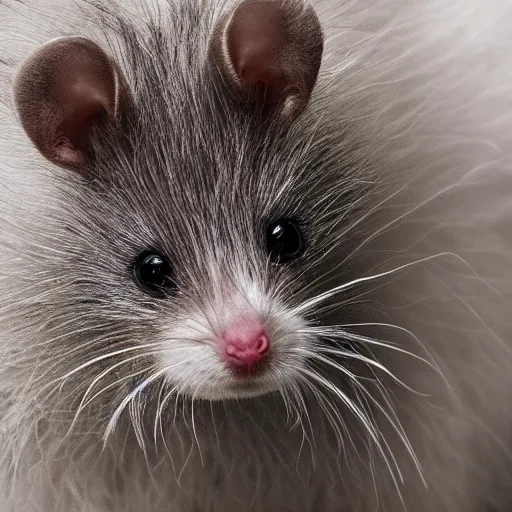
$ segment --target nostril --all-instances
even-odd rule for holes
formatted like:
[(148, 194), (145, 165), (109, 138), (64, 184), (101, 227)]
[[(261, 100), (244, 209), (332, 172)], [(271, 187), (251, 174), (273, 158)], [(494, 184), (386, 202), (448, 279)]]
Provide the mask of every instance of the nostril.
[(264, 355), (266, 354), (269, 348), (269, 342), (267, 337), (265, 334), (261, 334), (257, 339), (256, 346), (256, 350), (259, 354)]
[(226, 353), (230, 356), (237, 358), (241, 352), (241, 350), (235, 345), (231, 344), (226, 346)]

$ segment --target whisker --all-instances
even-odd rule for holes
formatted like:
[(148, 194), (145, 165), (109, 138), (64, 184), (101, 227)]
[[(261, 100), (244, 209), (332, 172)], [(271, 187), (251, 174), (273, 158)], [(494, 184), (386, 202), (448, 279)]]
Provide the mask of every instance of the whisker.
[(109, 421), (104, 434), (103, 438), (104, 446), (112, 433), (123, 411), (127, 405), (153, 382), (169, 371), (167, 367), (156, 372), (141, 383), (130, 393), (123, 399), (112, 415)]
[(416, 260), (402, 265), (393, 269), (376, 274), (355, 279), (347, 283), (340, 285), (318, 295), (304, 302), (299, 306), (292, 309), (294, 314), (299, 314), (310, 309), (325, 300), (330, 298), (340, 292), (351, 289), (357, 285), (391, 276), (414, 266), (444, 257), (454, 257), (460, 259), (456, 254), (449, 252), (443, 252)]
[(193, 433), (196, 443), (198, 449), (199, 455), (201, 462), (201, 466), (204, 467), (204, 461), (201, 448), (199, 441), (199, 439), (197, 433), (195, 421), (194, 406), (195, 396), (196, 398), (197, 391), (193, 394), (191, 402), (191, 417), (192, 429)]
[(120, 355), (149, 348), (154, 348), (160, 345), (157, 343), (153, 343), (149, 344), (144, 344), (136, 346), (130, 347), (105, 354), (96, 357), (91, 359), (72, 370), (60, 377), (49, 383), (48, 386), (52, 385), (59, 382), (65, 382), (68, 378), (93, 365), (101, 361)]
[[(392, 420), (390, 416), (367, 389), (359, 382), (357, 378), (352, 378), (351, 382), (356, 385), (357, 390), (361, 391), (379, 410), (385, 417), (399, 436), (404, 445), (408, 451), (419, 472), (421, 477), (423, 478), (419, 461), (408, 439), (402, 426), (397, 417), (393, 414), (396, 420), (396, 422)], [(328, 365), (345, 373), (346, 370), (339, 364), (329, 359), (317, 355), (316, 358), (325, 364)], [(381, 390), (381, 391), (385, 389), (380, 383), (379, 379), (377, 377), (377, 388)], [(390, 406), (390, 411), (393, 410), (386, 398), (386, 404)], [(411, 391), (411, 389), (404, 385), (405, 388)], [(391, 376), (391, 372), (384, 372)], [(383, 440), (385, 442), (384, 437)]]
[(324, 387), (338, 397), (341, 401), (354, 415), (361, 423), (370, 437), (387, 467), (401, 501), (403, 503), (403, 497), (401, 493), (398, 479), (403, 483), (403, 476), (395, 458), (387, 443), (384, 444), (388, 449), (389, 455), (393, 464), (392, 465), (382, 445), (382, 441), (380, 433), (372, 422), (368, 415), (368, 411), (364, 411), (354, 403), (350, 398), (331, 382), (322, 376), (303, 367), (300, 371), (311, 379)]
[(68, 434), (73, 429), (80, 414), (83, 410), (101, 395), (111, 389), (126, 381), (129, 381), (147, 372), (147, 369), (139, 370), (123, 377), (104, 387), (87, 400), (87, 397), (96, 384), (111, 372), (120, 367), (135, 360), (138, 360), (152, 354), (144, 353), (127, 359), (110, 366), (96, 377), (95, 378), (88, 387), (82, 398), (69, 428)]
[[(381, 322), (363, 322), (359, 323), (330, 325), (328, 328), (315, 326), (310, 330), (307, 328), (302, 331), (306, 333), (312, 332), (320, 336), (324, 336), (327, 330), (327, 336), (331, 341), (338, 336), (341, 340), (348, 339), (352, 342), (356, 342), (365, 345), (372, 345), (381, 347), (395, 351), (411, 357), (427, 365), (439, 374), (444, 381), (448, 389), (453, 391), (452, 386), (442, 371), (435, 358), (418, 336), (408, 329), (398, 325)], [(383, 327), (392, 329), (406, 334), (414, 340), (424, 352), (428, 358), (428, 360), (420, 356), (402, 348), (391, 342), (368, 337), (342, 331), (338, 331), (338, 329), (353, 328), (355, 327)]]
[[(409, 391), (420, 396), (427, 396), (412, 389), (403, 382), (382, 364), (363, 355), (347, 351), (320, 346), (317, 346), (317, 350), (327, 354), (336, 355), (348, 359), (361, 361), (367, 365), (379, 369), (389, 377)], [(307, 351), (297, 347), (295, 350), (300, 353), (309, 357), (320, 361), (337, 369), (343, 373), (353, 381), (358, 381), (358, 377), (346, 368), (323, 356), (318, 353)]]

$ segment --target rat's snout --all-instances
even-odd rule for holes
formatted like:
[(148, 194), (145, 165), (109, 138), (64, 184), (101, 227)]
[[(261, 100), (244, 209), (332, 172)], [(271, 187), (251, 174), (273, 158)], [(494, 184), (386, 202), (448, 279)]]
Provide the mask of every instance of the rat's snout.
[(249, 374), (267, 357), (269, 350), (269, 340), (262, 324), (259, 320), (246, 318), (234, 323), (225, 330), (222, 337), (223, 339), (224, 351), (226, 360), (231, 369), (237, 373)]
[(184, 311), (184, 317), (165, 332), (159, 363), (168, 379), (183, 392), (205, 399), (214, 400), (257, 396), (295, 385), (300, 376), (299, 370), (305, 362), (304, 356), (307, 339), (300, 334), (305, 325), (301, 318), (295, 315), (276, 299), (272, 300), (256, 285), (239, 278), (240, 288), (232, 291), (219, 279), (221, 293), (210, 298), (207, 304), (203, 303), (196, 310)]

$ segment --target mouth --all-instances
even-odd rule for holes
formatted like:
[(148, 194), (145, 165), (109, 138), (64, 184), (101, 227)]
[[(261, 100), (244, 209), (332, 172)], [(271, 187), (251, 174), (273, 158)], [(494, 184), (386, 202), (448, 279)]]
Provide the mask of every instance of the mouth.
[(244, 376), (234, 375), (229, 381), (218, 388), (210, 392), (206, 398), (210, 400), (223, 400), (247, 398), (251, 398), (265, 395), (274, 392), (278, 390), (278, 386), (266, 375), (259, 374), (259, 375)]
[(265, 373), (269, 365), (265, 362), (258, 362), (251, 365), (243, 365), (241, 366), (233, 365), (225, 369), (230, 373), (232, 377), (238, 381), (248, 380), (246, 379), (252, 380), (256, 379)]

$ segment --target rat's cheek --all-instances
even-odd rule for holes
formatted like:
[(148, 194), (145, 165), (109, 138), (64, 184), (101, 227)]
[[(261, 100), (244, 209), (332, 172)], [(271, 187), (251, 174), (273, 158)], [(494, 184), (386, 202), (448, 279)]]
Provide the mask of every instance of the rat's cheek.
[(222, 377), (224, 369), (212, 348), (204, 344), (197, 343), (178, 342), (174, 340), (173, 342), (163, 343), (160, 351), (156, 356), (156, 365), (164, 372), (163, 376), (168, 385), (175, 389), (177, 393), (201, 397), (204, 389), (212, 386)]

